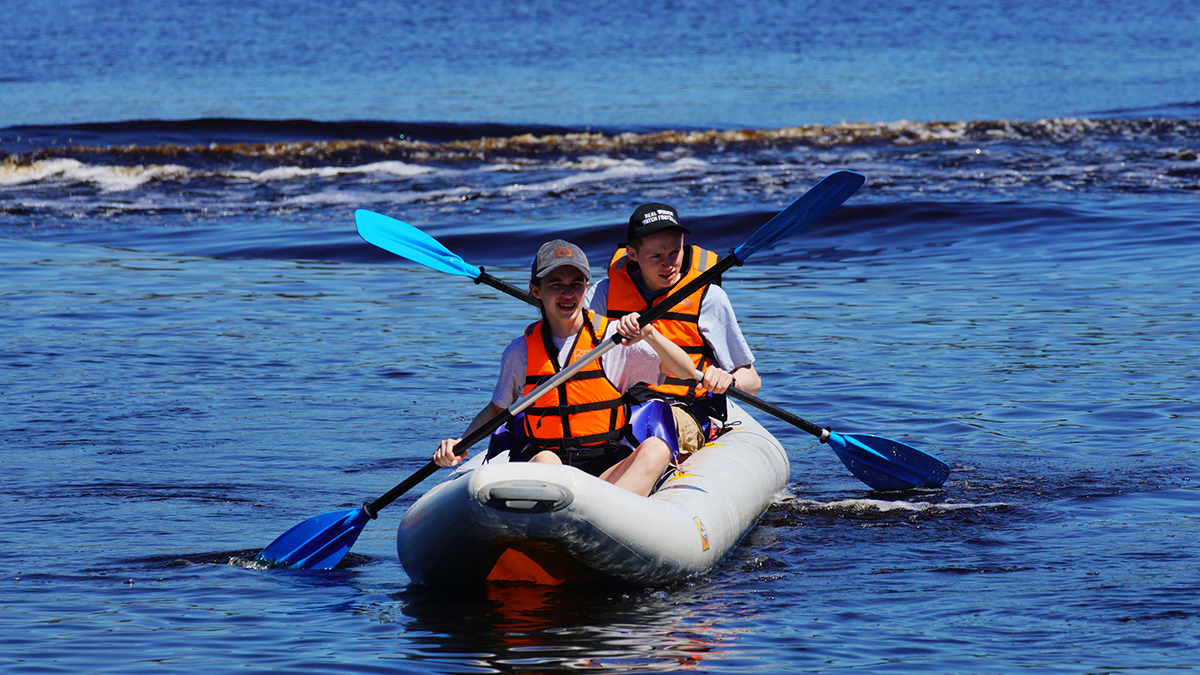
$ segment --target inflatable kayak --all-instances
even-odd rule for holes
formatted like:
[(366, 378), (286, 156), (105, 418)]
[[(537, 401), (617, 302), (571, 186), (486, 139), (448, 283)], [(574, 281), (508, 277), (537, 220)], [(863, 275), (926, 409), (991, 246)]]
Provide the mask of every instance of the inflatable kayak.
[(400, 562), (415, 583), (437, 586), (485, 581), (548, 584), (603, 581), (642, 586), (671, 583), (710, 571), (749, 531), (788, 482), (789, 466), (784, 448), (753, 417), (729, 401), (727, 431), (687, 459), (648, 497), (639, 496), (571, 467), (506, 461), (506, 454), (484, 462), (482, 456), (474, 457), (419, 499), (404, 516), (396, 534)]

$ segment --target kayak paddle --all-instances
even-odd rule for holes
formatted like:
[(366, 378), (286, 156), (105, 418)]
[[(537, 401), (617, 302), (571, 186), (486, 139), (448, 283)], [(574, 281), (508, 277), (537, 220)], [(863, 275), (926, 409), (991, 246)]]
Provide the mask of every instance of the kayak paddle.
[[(893, 490), (920, 487), (941, 487), (949, 475), (950, 468), (939, 459), (911, 446), (886, 438), (862, 434), (839, 434), (816, 426), (783, 409), (732, 387), (727, 394), (812, 434), (835, 450), (844, 465), (865, 484), (876, 490)], [(538, 302), (527, 292), (485, 273), (483, 269), (470, 265), (427, 234), (408, 224), (387, 216), (360, 209), (354, 213), (359, 234), (368, 243), (436, 270), (471, 278), (536, 306)], [(802, 203), (811, 191), (787, 209), (799, 211), (807, 206)]]
[[(256, 562), (266, 566), (305, 569), (328, 569), (334, 567), (347, 553), (369, 520), (375, 518), (380, 511), (440, 468), (431, 460), (426, 465), (376, 500), (354, 509), (324, 513), (298, 524), (267, 546), (256, 558)], [(662, 317), (679, 302), (735, 265), (741, 265), (752, 254), (799, 230), (818, 222), (853, 194), (866, 179), (860, 174), (842, 171), (830, 175), (808, 191), (792, 205), (760, 227), (745, 243), (640, 316), (639, 325), (643, 327)], [(454, 448), (454, 454), (460, 455), (495, 431), (546, 394), (621, 342), (623, 338), (618, 332), (540, 385), (459, 441)], [(440, 269), (472, 276), (472, 268), (432, 239), (404, 239), (421, 242), (424, 257)]]

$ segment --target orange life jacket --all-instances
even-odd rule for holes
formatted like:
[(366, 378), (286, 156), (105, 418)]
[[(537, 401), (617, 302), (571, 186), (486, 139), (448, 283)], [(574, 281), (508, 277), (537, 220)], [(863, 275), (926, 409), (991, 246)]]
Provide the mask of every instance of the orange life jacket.
[[(606, 314), (609, 319), (619, 318), (631, 312), (643, 313), (666, 298), (674, 290), (687, 283), (719, 261), (716, 253), (694, 246), (685, 246), (681, 267), (681, 277), (672, 287), (649, 302), (643, 296), (633, 281), (625, 246), (619, 248), (613, 256), (608, 269), (609, 281)], [(654, 322), (654, 326), (663, 336), (683, 349), (690, 357), (696, 369), (703, 371), (715, 361), (712, 349), (702, 336), (698, 325), (701, 303), (708, 289), (706, 285), (678, 303), (660, 319)], [(665, 384), (651, 386), (656, 392), (691, 403), (707, 392), (693, 378), (683, 379), (667, 375)]]
[[(559, 386), (543, 395), (524, 411), (525, 431), (530, 443), (538, 448), (554, 450), (603, 444), (624, 436), (629, 417), (628, 404), (618, 389), (603, 372), (600, 359), (596, 359)], [(549, 327), (544, 320), (530, 325), (525, 332), (527, 357), (526, 380), (523, 395), (527, 395), (535, 388), (561, 370)], [(594, 336), (585, 326), (575, 338), (567, 366), (590, 352), (602, 339), (609, 320), (598, 316)], [(591, 321), (592, 313), (585, 310), (585, 321)]]

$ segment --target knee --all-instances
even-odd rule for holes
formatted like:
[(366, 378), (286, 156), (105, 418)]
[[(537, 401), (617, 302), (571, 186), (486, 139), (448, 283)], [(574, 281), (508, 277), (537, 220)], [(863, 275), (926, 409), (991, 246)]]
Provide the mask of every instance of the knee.
[(637, 451), (643, 461), (653, 466), (665, 467), (671, 461), (671, 450), (665, 441), (657, 437), (650, 437), (640, 444)]
[(562, 465), (562, 460), (556, 453), (546, 450), (542, 450), (535, 455), (528, 461), (535, 463), (540, 463), (555, 464)]

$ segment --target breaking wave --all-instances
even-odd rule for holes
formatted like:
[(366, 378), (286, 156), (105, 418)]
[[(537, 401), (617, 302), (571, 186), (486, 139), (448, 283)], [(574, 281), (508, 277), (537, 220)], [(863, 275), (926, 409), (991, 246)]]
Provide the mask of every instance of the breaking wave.
[(446, 210), (469, 217), (463, 204), (497, 222), (537, 224), (568, 211), (587, 219), (605, 218), (647, 195), (684, 195), (713, 214), (744, 213), (785, 204), (832, 170), (849, 169), (869, 177), (855, 204), (939, 201), (978, 203), (1025, 201), (1035, 194), (1051, 200), (1068, 193), (1136, 197), (1191, 194), (1200, 189), (1200, 120), (1059, 118), (1028, 122), (1004, 121), (850, 123), (769, 129), (590, 130), (496, 125), (435, 125), (208, 120), (3, 129), (0, 137), (0, 226), (21, 231), (31, 224), (58, 225), (183, 212), (202, 219), (212, 214), (343, 219), (351, 207), (392, 212), (402, 205), (408, 218), (446, 221)]
[[(1196, 144), (1200, 139), (1200, 121), (1161, 119), (1138, 120), (1062, 118), (1026, 122), (1001, 120), (995, 121), (856, 123), (798, 126), (779, 129), (687, 130), (605, 132), (577, 131), (538, 134), (513, 128), (500, 128), (513, 134), (502, 136), (473, 136), (480, 131), (498, 131), (494, 126), (476, 128), (463, 126), (446, 140), (414, 138), (403, 132), (404, 126), (382, 127), (395, 133), (383, 138), (306, 139), (228, 142), (106, 143), (102, 132), (91, 132), (92, 144), (75, 143), (68, 126), (56, 134), (43, 129), (33, 138), (23, 137), (21, 127), (0, 131), (0, 145), (35, 145), (22, 151), (3, 151), (0, 180), (7, 184), (53, 174), (58, 160), (71, 159), (90, 165), (184, 167), (196, 169), (250, 164), (302, 168), (356, 167), (360, 171), (416, 171), (410, 165), (471, 162), (515, 164), (594, 156), (612, 158), (659, 156), (663, 154), (709, 154), (795, 147), (820, 148), (982, 144), (998, 142), (1021, 143), (1085, 143), (1092, 140), (1175, 140), (1186, 145), (1173, 152), (1178, 158), (1196, 160)], [(332, 125), (331, 130), (314, 123), (303, 128), (315, 136), (334, 131), (349, 134), (359, 131), (381, 132), (379, 126)], [(177, 136), (223, 135), (208, 125), (181, 123)], [(130, 139), (129, 122), (112, 134), (115, 138)], [(161, 138), (160, 130), (146, 135)]]

